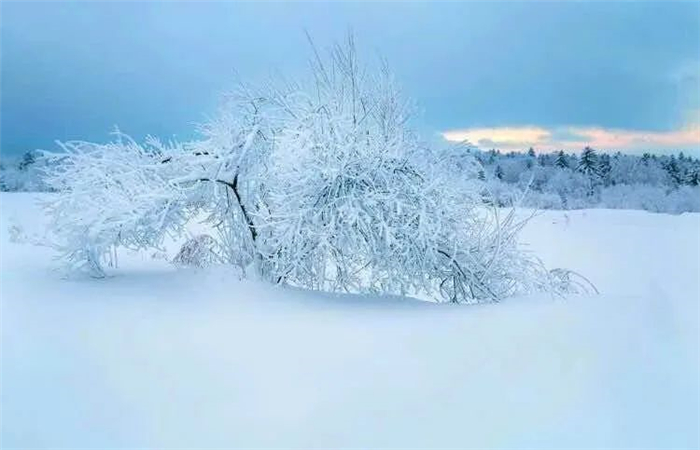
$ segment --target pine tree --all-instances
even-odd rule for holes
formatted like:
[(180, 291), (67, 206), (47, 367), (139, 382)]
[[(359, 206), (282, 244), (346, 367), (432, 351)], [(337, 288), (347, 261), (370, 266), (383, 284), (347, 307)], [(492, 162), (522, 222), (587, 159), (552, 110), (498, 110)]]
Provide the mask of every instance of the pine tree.
[(582, 153), (577, 166), (577, 171), (583, 174), (587, 177), (587, 182), (588, 186), (587, 193), (588, 197), (593, 197), (596, 192), (596, 186), (600, 179), (600, 172), (598, 160), (598, 157), (594, 149), (589, 147), (585, 147)]
[(560, 168), (568, 168), (569, 166), (566, 155), (565, 154), (562, 150), (560, 150), (557, 155), (556, 159), (555, 160), (555, 165)]
[(531, 147), (530, 147), (527, 153), (528, 156), (532, 158), (534, 158), (536, 155), (534, 149)]
[(582, 173), (592, 178), (600, 176), (600, 171), (598, 161), (598, 157), (594, 149), (587, 147), (583, 150), (577, 166), (577, 170)]
[(672, 155), (667, 162), (664, 167), (673, 183), (676, 186), (682, 184), (683, 179), (683, 175), (675, 157)]
[(600, 161), (598, 167), (599, 171), (599, 175), (605, 185), (609, 185), (610, 180), (609, 179), (612, 166), (611, 165), (610, 157), (607, 153), (600, 154)]

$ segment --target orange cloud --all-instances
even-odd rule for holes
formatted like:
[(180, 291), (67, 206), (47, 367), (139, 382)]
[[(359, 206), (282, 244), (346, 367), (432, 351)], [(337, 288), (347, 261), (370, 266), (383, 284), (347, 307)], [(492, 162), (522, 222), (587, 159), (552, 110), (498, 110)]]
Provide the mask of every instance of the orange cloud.
[(688, 125), (678, 130), (666, 131), (652, 131), (617, 129), (609, 129), (601, 127), (562, 127), (551, 129), (534, 126), (477, 128), (445, 131), (442, 135), (446, 140), (456, 142), (466, 141), (482, 148), (498, 148), (504, 150), (522, 150), (533, 147), (541, 151), (568, 150), (579, 150), (586, 146), (604, 150), (674, 150), (690, 148), (700, 149), (700, 115), (693, 111), (693, 116)]
[(646, 131), (622, 130), (609, 130), (601, 128), (572, 128), (572, 132), (585, 138), (583, 141), (588, 145), (595, 148), (606, 149), (655, 149), (659, 148), (668, 149), (692, 147), (700, 147), (700, 127), (696, 126), (673, 131), (660, 132)]

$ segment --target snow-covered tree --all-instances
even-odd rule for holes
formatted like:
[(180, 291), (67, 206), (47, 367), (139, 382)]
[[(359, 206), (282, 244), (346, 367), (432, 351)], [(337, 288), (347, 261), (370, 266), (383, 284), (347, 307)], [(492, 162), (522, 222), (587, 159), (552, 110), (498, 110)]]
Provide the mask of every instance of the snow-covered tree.
[(682, 170), (676, 158), (672, 155), (664, 165), (664, 167), (675, 187), (683, 183), (684, 176)]
[(555, 161), (555, 165), (560, 168), (568, 168), (569, 166), (566, 156), (562, 150), (560, 150), (557, 154), (556, 160)]
[(593, 178), (599, 176), (599, 170), (598, 157), (594, 149), (589, 147), (585, 147), (580, 156), (577, 167), (577, 170), (587, 176)]
[[(138, 249), (158, 247), (166, 233), (182, 233), (183, 225), (196, 213), (206, 212), (218, 235), (191, 241), (176, 259), (179, 263), (205, 265), (215, 261), (240, 265), (247, 273), (271, 282), (327, 291), (422, 294), (455, 302), (495, 301), (513, 294), (535, 291), (564, 292), (578, 289), (570, 271), (547, 271), (538, 259), (521, 249), (516, 238), (524, 222), (512, 211), (504, 216), (484, 195), (489, 191), (479, 176), (482, 166), (466, 146), (438, 150), (425, 147), (409, 124), (412, 109), (385, 64), (373, 72), (359, 64), (352, 37), (344, 46), (335, 46), (327, 59), (314, 49), (310, 75), (305, 82), (275, 80), (257, 87), (242, 83), (227, 99), (219, 115), (201, 128), (203, 138), (196, 142), (163, 144), (152, 138), (141, 145), (119, 133), (115, 141), (105, 145), (76, 142), (62, 144), (63, 153), (45, 155), (52, 164), (46, 179), (60, 193), (47, 205), (58, 247), (69, 262), (102, 277), (105, 263), (114, 262), (117, 246)], [(514, 177), (518, 159), (511, 155)]]

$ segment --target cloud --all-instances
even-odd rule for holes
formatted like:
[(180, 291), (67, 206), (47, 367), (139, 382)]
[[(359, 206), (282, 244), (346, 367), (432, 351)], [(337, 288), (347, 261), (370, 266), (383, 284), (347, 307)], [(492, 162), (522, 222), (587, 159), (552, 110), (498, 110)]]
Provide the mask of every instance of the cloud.
[(509, 151), (522, 151), (530, 147), (543, 151), (553, 151), (558, 150), (577, 151), (587, 146), (606, 151), (625, 151), (630, 152), (653, 151), (662, 152), (684, 150), (700, 150), (700, 111), (694, 111), (687, 125), (677, 130), (663, 131), (636, 130), (599, 127), (587, 127), (573, 126), (549, 128), (532, 126), (475, 128), (449, 130), (442, 133), (444, 139), (454, 142), (468, 141), (472, 144), (485, 149), (496, 148)]
[(550, 136), (550, 132), (544, 128), (536, 127), (493, 127), (491, 128), (475, 128), (463, 130), (455, 130), (443, 132), (443, 136), (446, 140), (455, 142), (468, 141), (473, 144), (482, 147), (486, 147), (495, 146), (503, 148), (517, 148), (530, 145), (530, 143), (541, 142), (548, 140)]

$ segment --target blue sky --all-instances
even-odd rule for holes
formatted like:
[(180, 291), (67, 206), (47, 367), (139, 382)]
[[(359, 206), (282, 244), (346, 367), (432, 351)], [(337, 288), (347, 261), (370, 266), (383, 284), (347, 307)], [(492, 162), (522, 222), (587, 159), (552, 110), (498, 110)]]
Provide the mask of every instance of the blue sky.
[(195, 125), (215, 112), (218, 96), (232, 85), (234, 70), (253, 81), (276, 69), (292, 75), (303, 74), (309, 50), (302, 30), (307, 29), (321, 48), (334, 43), (352, 27), (360, 50), (370, 62), (378, 55), (386, 57), (406, 90), (421, 108), (416, 123), (426, 139), (469, 140), (483, 147), (577, 150), (588, 144), (607, 150), (640, 151), (696, 150), (700, 148), (700, 2), (556, 3), (552, 2), (454, 3), (142, 3), (130, 2), (58, 3), (2, 2), (1, 34), (0, 148), (5, 156), (34, 148), (52, 148), (56, 139), (106, 140), (114, 125), (138, 138), (150, 133), (162, 137), (193, 138)]

